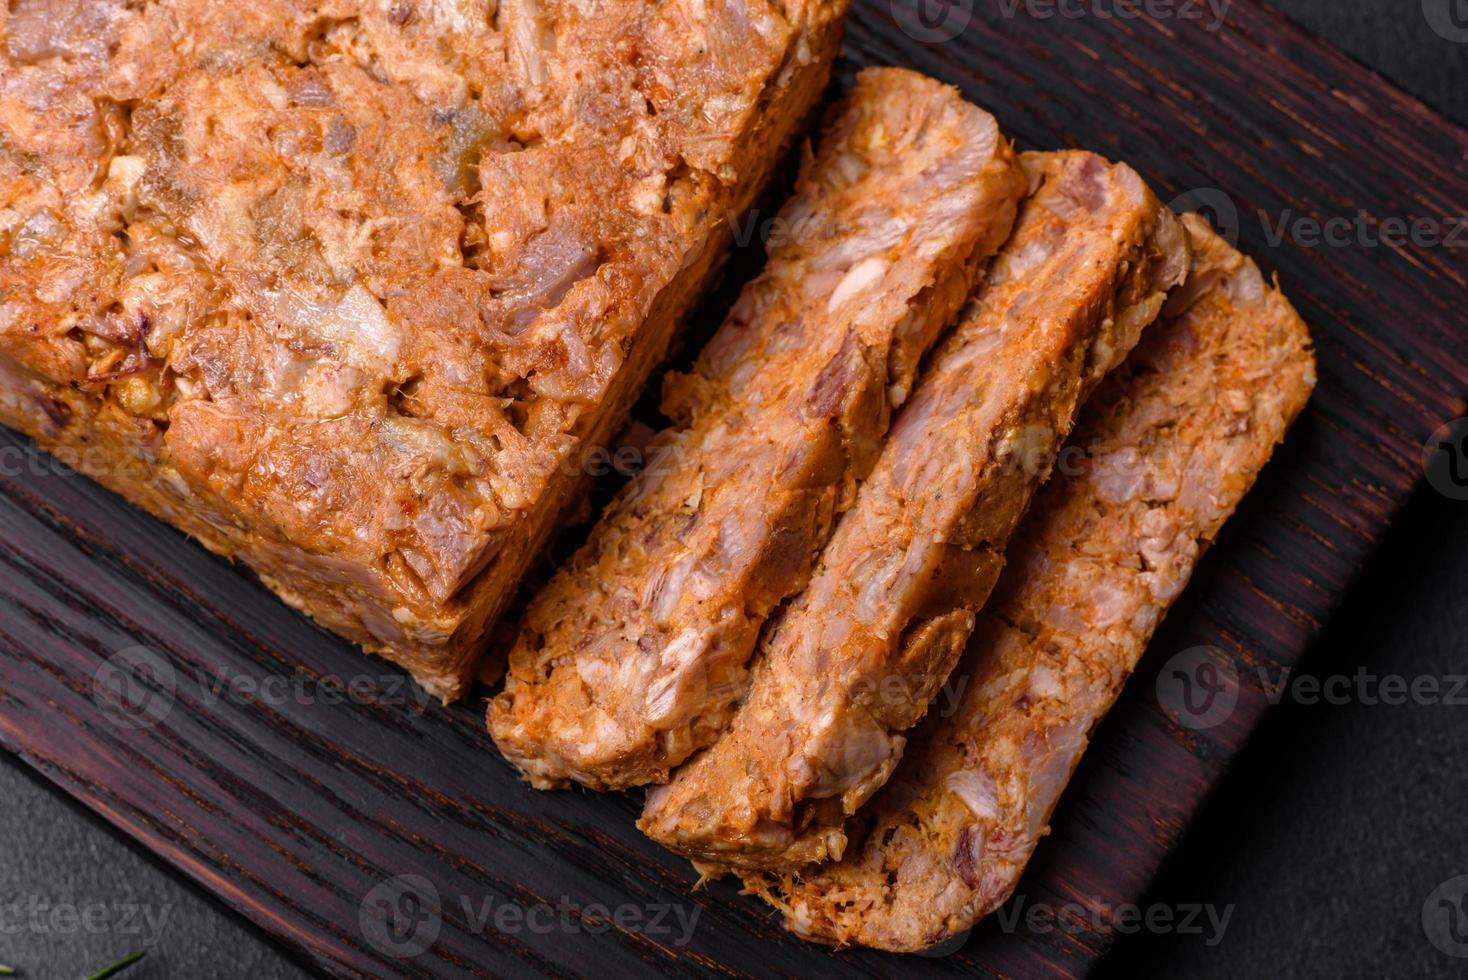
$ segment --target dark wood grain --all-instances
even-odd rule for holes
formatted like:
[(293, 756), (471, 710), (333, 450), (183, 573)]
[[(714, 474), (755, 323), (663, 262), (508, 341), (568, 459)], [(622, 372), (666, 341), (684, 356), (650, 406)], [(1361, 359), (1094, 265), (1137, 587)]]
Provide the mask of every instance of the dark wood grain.
[[(336, 975), (496, 975), (809, 975), (838, 966), (854, 976), (922, 972), (1073, 976), (1086, 972), (1108, 945), (1105, 916), (1056, 930), (1005, 929), (992, 917), (958, 950), (942, 957), (900, 959), (861, 950), (834, 954), (787, 937), (768, 910), (722, 883), (695, 892), (693, 871), (634, 831), (635, 798), (528, 790), (491, 749), (477, 703), (448, 710), (415, 697), (393, 672), (297, 617), (241, 572), (32, 451), (8, 432), (0, 445), (0, 743), (257, 924)], [(1284, 216), (1452, 220), (1468, 214), (1468, 135), (1254, 0), (1235, 0), (1219, 32), (1200, 21), (1006, 16), (997, 0), (978, 2), (966, 30), (945, 44), (918, 43), (893, 22), (916, 23), (907, 1), (860, 3), (849, 30), (841, 80), (863, 64), (907, 64), (957, 84), (1028, 147), (1083, 146), (1132, 163), (1168, 197), (1211, 189), (1228, 194), (1244, 247), (1279, 277), (1317, 334), (1321, 385), (1305, 417), (1196, 577), (1085, 759), (1019, 892), (1027, 903), (1105, 909), (1136, 900), (1268, 705), (1257, 669), (1277, 670), (1300, 657), (1420, 476), (1420, 446), (1440, 422), (1464, 414), (1468, 249), (1437, 246), (1316, 247), (1270, 242), (1266, 226)], [(1200, 643), (1224, 650), (1241, 677), (1239, 705), (1225, 723), (1201, 732), (1178, 727), (1158, 706), (1154, 678), (1171, 653)], [(420, 955), (401, 959), (370, 940), (358, 917), (372, 888), (396, 875), (421, 875), (437, 889), (443, 917), (436, 943)], [(93, 682), (119, 652), (143, 645), (174, 670), (171, 707), (150, 727), (120, 726)], [(219, 695), (220, 678), (296, 684), (303, 694)], [(323, 687), (339, 677), (367, 687), (350, 703), (324, 704)], [(551, 907), (530, 925), (492, 917), (498, 905)], [(686, 945), (672, 912), (698, 920)]]

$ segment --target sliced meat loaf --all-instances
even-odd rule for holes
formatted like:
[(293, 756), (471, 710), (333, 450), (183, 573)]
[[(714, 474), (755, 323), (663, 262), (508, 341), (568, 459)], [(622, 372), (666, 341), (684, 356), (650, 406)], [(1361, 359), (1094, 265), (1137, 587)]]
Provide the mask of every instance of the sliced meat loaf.
[(676, 772), (670, 784), (649, 792), (640, 827), (653, 838), (698, 861), (707, 874), (727, 868), (784, 870), (843, 853), (845, 820), (887, 779), (903, 752), (905, 731), (916, 723), (956, 662), (1000, 570), (1005, 544), (1073, 425), (1078, 407), (1103, 375), (1125, 356), (1187, 269), (1186, 239), (1178, 223), (1132, 170), (1087, 153), (1027, 154), (1022, 161), (1034, 184), (1014, 230), (954, 336), (945, 342), (894, 426), (872, 475), (826, 549), (811, 583), (763, 639), (748, 697), (724, 738)]
[(992, 117), (964, 101), (956, 90), (905, 69), (864, 71), (803, 168), (794, 197), (775, 221), (767, 268), (746, 289), (690, 374), (667, 385), (665, 410), (682, 423), (659, 435), (649, 457), (662, 462), (632, 480), (592, 532), (589, 541), (532, 602), (510, 660), (505, 691), (490, 705), (488, 724), (501, 750), (537, 787), (552, 788), (573, 780), (601, 790), (664, 780), (670, 768), (721, 733), (747, 682), (746, 664), (764, 620), (781, 601), (802, 588), (838, 514), (847, 508), (876, 457), (892, 408), (906, 399), (919, 359), (963, 305), (980, 268), (1008, 235), (1027, 181)]
[(1185, 219), (1196, 249), (1192, 275), (1124, 367), (1093, 398), (1065, 456), (1072, 463), (1046, 486), (1011, 549), (1008, 567), (956, 674), (967, 684), (952, 716), (925, 719), (894, 777), (848, 828), (856, 841), (840, 861), (800, 875), (746, 879), (784, 911), (789, 928), (807, 938), (901, 951), (921, 950), (967, 929), (1010, 896), (1095, 725), (1112, 705), (1157, 624), (1306, 401), (1315, 382), (1308, 330), (1282, 294), (1264, 281), (1256, 267), (1190, 214)]

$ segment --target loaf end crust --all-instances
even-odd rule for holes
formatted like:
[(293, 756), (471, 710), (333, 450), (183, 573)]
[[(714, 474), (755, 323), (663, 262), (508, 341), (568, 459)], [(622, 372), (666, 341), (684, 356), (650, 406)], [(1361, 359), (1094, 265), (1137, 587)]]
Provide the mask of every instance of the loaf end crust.
[(0, 18), (0, 422), (22, 430), (59, 458), (221, 553), (246, 564), (287, 601), (342, 635), (404, 666), (429, 690), (448, 699), (463, 693), (483, 636), (579, 482), (582, 450), (606, 439), (625, 414), (729, 243), (731, 221), (749, 205), (817, 101), (839, 42), (843, 0), (603, 3), (597, 9), (524, 0), (417, 3), (167, 0), (144, 4), (15, 0)]

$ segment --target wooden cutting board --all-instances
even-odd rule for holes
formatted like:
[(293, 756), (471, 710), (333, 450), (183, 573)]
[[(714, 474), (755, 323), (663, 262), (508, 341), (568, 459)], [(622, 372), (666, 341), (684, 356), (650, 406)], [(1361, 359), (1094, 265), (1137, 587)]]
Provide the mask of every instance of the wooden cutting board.
[[(1064, 929), (986, 921), (960, 949), (907, 960), (867, 951), (830, 952), (789, 938), (766, 907), (722, 883), (695, 892), (692, 869), (636, 833), (637, 797), (534, 792), (518, 782), (483, 732), (481, 705), (429, 706), (391, 671), (294, 615), (245, 574), (36, 453), (18, 436), (0, 433), (0, 744), (285, 944), (337, 975), (548, 975), (887, 974), (906, 969), (1029, 976), (1083, 974), (1107, 948), (1112, 909), (1137, 899), (1268, 705), (1261, 679), (1298, 660), (1422, 474), (1422, 446), (1440, 424), (1465, 413), (1468, 329), (1468, 135), (1256, 0), (1234, 0), (1220, 29), (1201, 5), (1202, 19), (1041, 16), (1054, 5), (962, 0), (944, 6), (859, 2), (848, 33), (840, 84), (863, 64), (905, 64), (959, 85), (1026, 148), (1085, 147), (1131, 163), (1167, 197), (1207, 206), (1283, 284), (1316, 332), (1321, 383), (1309, 410), (1196, 577), (1093, 743), (1020, 890), (1025, 903), (1063, 911)], [(1461, 244), (1388, 244), (1354, 226), (1360, 209), (1376, 219), (1416, 220)], [(1231, 712), (1196, 702), (1219, 677), (1238, 679)], [(1211, 664), (1171, 657), (1203, 644), (1215, 650)], [(1179, 668), (1206, 687), (1182, 692)]]

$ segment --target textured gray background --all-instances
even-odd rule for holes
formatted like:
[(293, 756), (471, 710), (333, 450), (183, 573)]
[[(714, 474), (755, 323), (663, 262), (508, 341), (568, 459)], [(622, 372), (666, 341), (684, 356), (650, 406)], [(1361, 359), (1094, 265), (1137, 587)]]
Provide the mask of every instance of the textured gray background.
[[(1287, 701), (1274, 710), (1166, 869), (1147, 903), (1175, 907), (1198, 902), (1233, 908), (1222, 942), (1210, 948), (1199, 935), (1137, 935), (1122, 940), (1103, 968), (1103, 975), (1245, 977), (1461, 976), (1468, 972), (1468, 960), (1450, 959), (1426, 941), (1420, 921), (1422, 903), (1438, 882), (1468, 872), (1468, 826), (1461, 809), (1468, 796), (1468, 708), (1443, 706), (1308, 706)], [(253, 929), (51, 788), (10, 757), (0, 753), (0, 961), (20, 968), (27, 977), (75, 979), (145, 944), (149, 936), (123, 927), (130, 906), (144, 907), (162, 927), (147, 959), (125, 975), (131, 980), (183, 977), (289, 978), (308, 975)], [(1428, 490), (1421, 492), (1302, 669), (1308, 674), (1447, 675), (1468, 670), (1468, 504), (1452, 503)], [(1458, 2), (1468, 17), (1468, 0), (1275, 0), (1277, 6), (1462, 123), (1468, 123), (1468, 44), (1453, 44), (1430, 31), (1421, 4)], [(11, 905), (35, 902), (102, 908), (110, 929), (41, 929), (19, 922)]]

